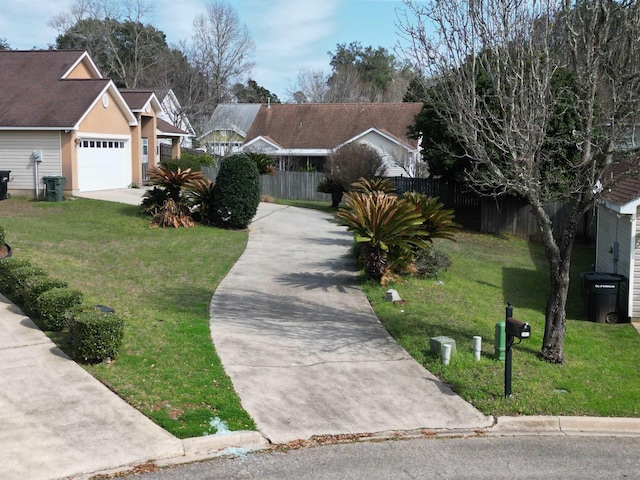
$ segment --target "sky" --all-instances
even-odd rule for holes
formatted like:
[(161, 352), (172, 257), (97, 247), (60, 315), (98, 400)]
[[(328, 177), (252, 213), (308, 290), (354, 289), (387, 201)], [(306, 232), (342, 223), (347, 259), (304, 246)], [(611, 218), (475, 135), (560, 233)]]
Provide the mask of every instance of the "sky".
[[(336, 50), (336, 45), (359, 41), (363, 46), (384, 47), (391, 53), (400, 38), (397, 25), (397, 12), (405, 9), (401, 0), (228, 0), (238, 14), (240, 21), (246, 25), (256, 45), (254, 60), (255, 66), (250, 77), (282, 99), (286, 99), (301, 68), (322, 69), (328, 74), (330, 57), (327, 52)], [(58, 32), (47, 24), (55, 16), (69, 9), (75, 0), (0, 0), (0, 38), (5, 38), (12, 49), (48, 48), (49, 44), (54, 44)], [(194, 18), (205, 11), (208, 0), (153, 0), (154, 12), (146, 21), (164, 32), (169, 45), (176, 45), (180, 40), (190, 40)]]

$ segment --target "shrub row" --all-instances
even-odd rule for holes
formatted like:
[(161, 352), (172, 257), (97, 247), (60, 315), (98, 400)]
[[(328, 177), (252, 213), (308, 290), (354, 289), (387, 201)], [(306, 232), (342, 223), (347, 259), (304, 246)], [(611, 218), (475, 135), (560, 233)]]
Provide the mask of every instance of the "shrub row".
[(70, 343), (75, 360), (90, 362), (97, 362), (116, 356), (122, 344), (123, 328), (123, 321), (113, 313), (104, 313), (93, 307), (83, 306), (83, 293), (77, 290), (69, 289), (67, 283), (50, 277), (44, 269), (33, 265), (26, 259), (18, 259), (14, 257), (0, 260), (0, 292), (10, 297), (32, 317), (37, 320), (44, 330), (53, 331), (62, 331), (65, 327), (69, 328)]

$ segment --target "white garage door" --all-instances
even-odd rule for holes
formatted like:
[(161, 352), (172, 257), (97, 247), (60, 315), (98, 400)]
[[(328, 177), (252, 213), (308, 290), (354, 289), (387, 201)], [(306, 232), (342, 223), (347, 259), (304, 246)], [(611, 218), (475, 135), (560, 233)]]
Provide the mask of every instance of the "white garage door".
[(91, 191), (122, 188), (126, 188), (130, 186), (132, 180), (131, 169), (131, 156), (129, 142), (117, 139), (100, 139), (82, 138), (78, 150), (78, 190), (83, 191)]

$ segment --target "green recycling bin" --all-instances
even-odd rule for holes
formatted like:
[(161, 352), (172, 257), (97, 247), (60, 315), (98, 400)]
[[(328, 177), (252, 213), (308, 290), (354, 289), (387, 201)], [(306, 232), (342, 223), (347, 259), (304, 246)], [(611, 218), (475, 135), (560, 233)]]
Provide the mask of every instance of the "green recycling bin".
[(63, 186), (66, 180), (66, 177), (54, 176), (43, 176), (43, 181), (45, 188), (45, 200), (49, 202), (58, 202), (63, 201)]

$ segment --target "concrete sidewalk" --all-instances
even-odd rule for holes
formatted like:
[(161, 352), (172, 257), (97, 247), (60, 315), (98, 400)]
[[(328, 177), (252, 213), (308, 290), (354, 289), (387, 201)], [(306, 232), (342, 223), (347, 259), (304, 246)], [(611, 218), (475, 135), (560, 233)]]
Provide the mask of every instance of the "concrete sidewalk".
[(69, 358), (21, 311), (0, 294), (0, 479), (25, 480), (53, 479), (94, 472), (119, 466), (185, 455), (183, 443), (168, 433), (121, 399)]
[(255, 420), (260, 431), (273, 443), (284, 443), (317, 435), (355, 434), (423, 429), (438, 430), (470, 430), (489, 427), (493, 422), (455, 394), (444, 384), (410, 357), (388, 334), (377, 318), (359, 286), (358, 277), (349, 254), (352, 238), (345, 229), (332, 223), (328, 214), (312, 210), (261, 203), (259, 214), (251, 225), (251, 231), (246, 251), (217, 289), (211, 303), (211, 331), (216, 349), (247, 411)]

